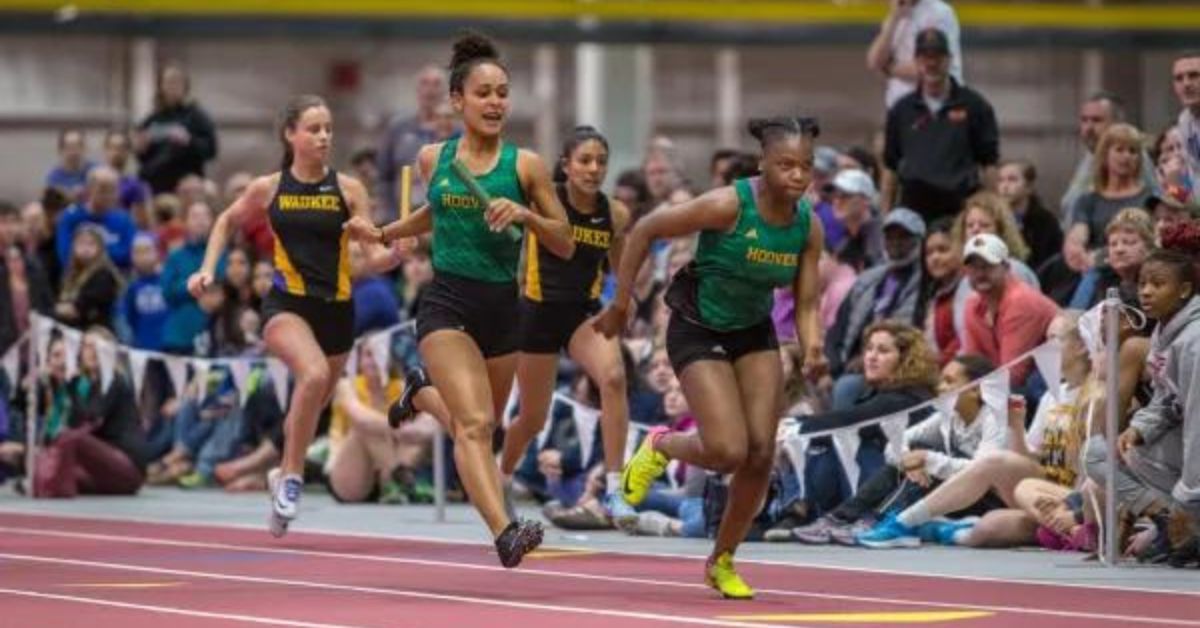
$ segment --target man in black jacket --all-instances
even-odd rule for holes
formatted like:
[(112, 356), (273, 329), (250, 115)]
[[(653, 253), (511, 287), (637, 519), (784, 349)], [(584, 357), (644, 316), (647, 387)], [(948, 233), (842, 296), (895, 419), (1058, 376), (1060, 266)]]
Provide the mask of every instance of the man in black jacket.
[(141, 165), (139, 177), (150, 185), (154, 194), (173, 192), (179, 180), (189, 173), (204, 177), (204, 163), (216, 157), (217, 142), (213, 123), (205, 111), (189, 97), (189, 81), (181, 67), (167, 64), (160, 72), (155, 111), (139, 124), (134, 137), (137, 156)]

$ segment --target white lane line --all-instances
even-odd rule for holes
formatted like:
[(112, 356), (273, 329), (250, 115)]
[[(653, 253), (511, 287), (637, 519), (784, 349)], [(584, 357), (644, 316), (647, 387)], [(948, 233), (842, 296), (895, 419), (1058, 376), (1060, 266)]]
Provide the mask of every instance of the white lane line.
[[(1200, 597), (1200, 587), (1193, 591), (1103, 584), (1065, 583), (1042, 579), (1015, 578), (953, 574), (940, 574), (909, 570), (833, 565), (802, 561), (783, 561), (764, 559), (739, 558), (739, 564), (754, 564), (792, 568), (801, 567), (828, 571), (925, 578), (987, 583), (1016, 584), (1086, 590), (1099, 592), (1110, 591)], [(150, 517), (136, 517), (90, 513), (49, 512), (42, 510), (3, 505), (0, 509), (0, 515), (13, 514), (81, 521), (125, 522), (183, 528), (214, 528), (261, 532), (264, 525), (214, 522), (187, 523)], [(397, 535), (350, 531), (315, 527), (294, 530), (297, 535), (329, 536), (333, 537), (418, 542), (433, 544), (480, 547), (488, 545), (483, 540), (474, 541), (415, 535)], [(680, 553), (634, 551), (593, 547), (559, 543), (554, 549), (585, 549), (618, 556), (665, 558), (701, 561), (707, 557)]]
[[(512, 576), (535, 576), (609, 582), (622, 584), (697, 589), (708, 589), (706, 585), (696, 583), (540, 569), (526, 569), (508, 570), (497, 566), (389, 556), (381, 556), (289, 548), (279, 548), (158, 538), (145, 536), (131, 537), (116, 535), (44, 530), (0, 526), (0, 533), (66, 538), (117, 543), (273, 554), (381, 563), (482, 571), (504, 572)], [(1055, 610), (896, 598), (772, 589), (758, 589), (758, 593), (795, 597), (920, 607), (946, 608), (959, 610), (966, 609), (1027, 615), (1090, 619), (1103, 621), (1128, 622), (1200, 627), (1200, 620), (1190, 620)]]
[(302, 628), (356, 628), (346, 625), (308, 622), (239, 614), (210, 612), (155, 605), (135, 604), (87, 597), (45, 593), (18, 589), (0, 588), (0, 595), (9, 595), (49, 600), (111, 607), (171, 615), (177, 615), (227, 621), (232, 620), (251, 623)]
[[(335, 583), (208, 572), (145, 566), (121, 563), (58, 558), (22, 554), (0, 553), (0, 559), (47, 564), (79, 566), (113, 570), (208, 579), (212, 580), (273, 585), (319, 590), (325, 592), (332, 591), (423, 599), (486, 606), (587, 615), (595, 615), (625, 619), (633, 619), (668, 623), (735, 628), (762, 628), (763, 624), (695, 617), (561, 605), (522, 602), (408, 590), (346, 585)], [(788, 624), (780, 628), (804, 628)]]

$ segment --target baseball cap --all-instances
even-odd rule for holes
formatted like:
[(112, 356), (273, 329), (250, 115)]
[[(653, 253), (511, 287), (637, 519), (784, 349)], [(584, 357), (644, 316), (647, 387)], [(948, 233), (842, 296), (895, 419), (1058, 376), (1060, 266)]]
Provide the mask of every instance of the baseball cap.
[(939, 29), (931, 27), (921, 30), (917, 35), (915, 49), (915, 53), (919, 55), (931, 53), (935, 54), (950, 55), (950, 51), (948, 39), (945, 33)]
[(897, 226), (905, 230), (914, 236), (921, 238), (925, 237), (926, 229), (926, 225), (920, 215), (910, 209), (899, 207), (891, 210), (887, 215), (883, 223), (883, 229), (893, 226)]
[(972, 256), (977, 256), (992, 265), (1004, 263), (1009, 259), (1009, 250), (1005, 243), (998, 236), (991, 234), (979, 234), (970, 238), (964, 248), (963, 261), (969, 261)]
[(837, 159), (839, 155), (838, 151), (828, 146), (821, 145), (814, 150), (814, 169), (823, 174), (832, 174), (837, 171), (838, 166)]
[(856, 169), (849, 169), (838, 172), (832, 183), (835, 189), (846, 194), (864, 196), (874, 202), (877, 194), (874, 182), (864, 171)]

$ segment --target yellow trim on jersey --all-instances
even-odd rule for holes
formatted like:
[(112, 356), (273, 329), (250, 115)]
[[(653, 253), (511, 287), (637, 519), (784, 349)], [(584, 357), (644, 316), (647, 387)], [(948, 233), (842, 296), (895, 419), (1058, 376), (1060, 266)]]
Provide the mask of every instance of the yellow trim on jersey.
[(526, 254), (526, 269), (525, 296), (534, 301), (541, 302), (543, 298), (539, 264), (539, 249), (536, 235), (531, 229), (526, 240), (527, 249)]
[(351, 299), (351, 272), (349, 252), (349, 231), (343, 231), (339, 241), (339, 251), (337, 289), (335, 300), (344, 301)]
[(301, 296), (306, 296), (306, 288), (303, 278), (293, 265), (278, 235), (274, 235), (274, 261), (276, 270), (284, 275), (287, 292), (294, 295)]
[(604, 280), (603, 261), (597, 269), (596, 277), (591, 287), (589, 294), (591, 300), (599, 299), (601, 295), (603, 287)]

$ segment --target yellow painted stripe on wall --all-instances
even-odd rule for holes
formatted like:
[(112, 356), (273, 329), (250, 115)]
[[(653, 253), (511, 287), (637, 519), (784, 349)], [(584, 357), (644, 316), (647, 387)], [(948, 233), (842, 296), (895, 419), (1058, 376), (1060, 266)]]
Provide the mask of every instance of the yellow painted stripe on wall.
[[(525, 20), (536, 19), (573, 19), (586, 16), (613, 21), (640, 20), (738, 22), (762, 22), (782, 24), (865, 25), (878, 23), (886, 13), (886, 3), (875, 2), (840, 5), (827, 0), (816, 2), (794, 2), (783, 0), (597, 0), (585, 4), (572, 0), (457, 0), (453, 3), (433, 3), (402, 0), (144, 0), (80, 0), (72, 4), (81, 12), (154, 14), (166, 16), (232, 16), (317, 17), (321, 16), (366, 17), (481, 18)], [(954, 4), (962, 25), (973, 27), (1049, 27), (1068, 30), (1115, 29), (1182, 30), (1200, 28), (1200, 11), (1181, 6), (1132, 4), (1086, 7), (1080, 3), (1024, 4), (983, 2)], [(0, 7), (0, 11), (56, 11), (62, 7), (62, 0), (9, 0)]]

